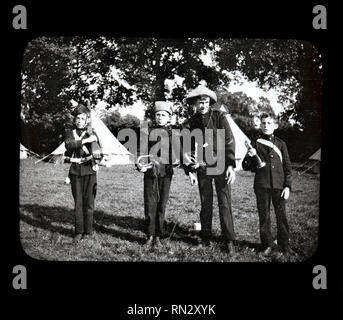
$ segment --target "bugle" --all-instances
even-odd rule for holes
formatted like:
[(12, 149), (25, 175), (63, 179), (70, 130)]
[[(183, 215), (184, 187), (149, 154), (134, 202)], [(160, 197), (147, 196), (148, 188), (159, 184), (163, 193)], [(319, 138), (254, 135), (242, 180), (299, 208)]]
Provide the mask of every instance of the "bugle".
[[(267, 164), (258, 156), (257, 152), (255, 156), (252, 157), (255, 159), (257, 166), (258, 170), (260, 168), (262, 168)], [(247, 147), (248, 151), (253, 148), (250, 142), (249, 141), (245, 141), (245, 146)]]
[(153, 166), (153, 162), (150, 162), (146, 164), (142, 163), (141, 161), (145, 158), (151, 157), (151, 155), (142, 155), (138, 157), (136, 161), (136, 164), (138, 168), (141, 172), (146, 172), (147, 170), (152, 168)]

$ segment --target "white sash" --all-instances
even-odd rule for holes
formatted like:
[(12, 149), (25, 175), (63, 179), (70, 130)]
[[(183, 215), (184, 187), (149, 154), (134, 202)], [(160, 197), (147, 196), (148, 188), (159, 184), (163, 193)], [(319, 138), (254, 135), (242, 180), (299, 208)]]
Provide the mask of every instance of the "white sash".
[(258, 138), (260, 139), (257, 139), (257, 142), (265, 145), (271, 148), (276, 152), (279, 157), (281, 161), (282, 164), (283, 157), (282, 159), (282, 154), (280, 150), (275, 144), (270, 141), (266, 140), (262, 138)]
[[(73, 131), (74, 140), (75, 139), (77, 141), (82, 139), (84, 136), (86, 132), (86, 130), (82, 132), (80, 136), (77, 133), (75, 128)], [(90, 153), (86, 146), (84, 145), (82, 145), (82, 148), (84, 152), (88, 155), (90, 154)]]

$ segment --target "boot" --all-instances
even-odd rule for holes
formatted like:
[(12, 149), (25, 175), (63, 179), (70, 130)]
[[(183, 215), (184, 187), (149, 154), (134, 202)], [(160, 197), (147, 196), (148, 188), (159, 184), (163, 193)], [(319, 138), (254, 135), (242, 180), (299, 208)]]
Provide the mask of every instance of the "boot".
[(233, 241), (228, 241), (227, 243), (226, 241), (225, 248), (228, 254), (229, 253), (230, 255), (234, 255), (236, 252), (235, 247)]
[(150, 248), (152, 246), (153, 242), (153, 236), (150, 236), (147, 240), (145, 244), (146, 249), (147, 248)]
[(262, 255), (263, 256), (265, 257), (270, 255), (272, 251), (272, 247), (270, 246), (267, 247), (263, 250)]
[(87, 233), (83, 234), (82, 239), (83, 240), (96, 240), (95, 235), (94, 233), (88, 233), (86, 234)]
[(160, 240), (160, 239), (158, 235), (155, 239), (155, 246), (158, 248), (162, 248), (163, 246), (163, 245)]
[(82, 239), (82, 234), (76, 234), (73, 239), (73, 243), (76, 244)]

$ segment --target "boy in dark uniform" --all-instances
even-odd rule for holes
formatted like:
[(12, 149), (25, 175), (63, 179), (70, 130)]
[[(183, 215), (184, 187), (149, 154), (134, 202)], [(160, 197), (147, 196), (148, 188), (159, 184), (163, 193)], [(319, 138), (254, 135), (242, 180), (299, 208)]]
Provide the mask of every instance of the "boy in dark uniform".
[[(156, 101), (154, 107), (155, 119), (149, 129), (148, 154), (153, 156), (148, 158), (152, 163), (152, 167), (148, 169), (137, 163), (137, 167), (140, 172), (144, 172), (144, 207), (146, 231), (147, 238), (146, 247), (150, 248), (154, 245), (161, 248), (162, 244), (160, 238), (164, 236), (164, 225), (166, 205), (168, 200), (173, 171), (171, 155), (171, 143), (172, 127), (170, 123), (172, 112), (171, 106), (165, 101)], [(161, 154), (165, 150), (162, 145), (163, 141), (167, 144), (168, 154)], [(155, 155), (153, 150), (157, 147), (158, 152)], [(163, 134), (164, 139), (160, 139), (159, 134)], [(156, 145), (161, 142), (161, 149)], [(161, 161), (163, 157), (168, 158)], [(161, 160), (157, 161), (158, 157)]]
[[(100, 159), (100, 149), (97, 143), (98, 139), (95, 133), (89, 134), (89, 129), (87, 133), (87, 128), (90, 117), (90, 110), (80, 103), (75, 109), (73, 113), (74, 117), (74, 129), (66, 131), (65, 140), (65, 145), (68, 153), (72, 155), (70, 159), (71, 164), (69, 174), (72, 192), (75, 204), (75, 235), (74, 240), (77, 242), (82, 239), (88, 239), (92, 237), (93, 229), (93, 215), (97, 184), (97, 177), (96, 173), (97, 167), (94, 158)], [(92, 150), (92, 145), (96, 150)]]
[[(261, 244), (264, 251), (264, 255), (271, 253), (273, 240), (271, 232), (270, 207), (272, 201), (276, 215), (277, 227), (277, 242), (283, 252), (291, 252), (289, 245), (289, 227), (286, 212), (286, 201), (289, 197), (291, 186), (291, 164), (286, 145), (284, 141), (274, 136), (274, 130), (278, 129), (277, 119), (274, 114), (270, 113), (261, 115), (261, 120), (260, 135), (256, 138), (243, 161), (243, 169), (255, 172), (254, 189), (256, 195), (259, 218)], [(257, 169), (256, 154), (257, 154), (266, 165)]]
[[(202, 166), (195, 168), (191, 166), (185, 171), (189, 176), (192, 185), (198, 184), (201, 203), (200, 222), (201, 220), (201, 241), (200, 246), (205, 245), (209, 245), (212, 231), (213, 201), (213, 182), (214, 180), (218, 201), (221, 229), (224, 247), (224, 250), (231, 254), (235, 253), (234, 242), (235, 238), (231, 204), (231, 185), (235, 180), (235, 142), (231, 129), (224, 112), (211, 108), (211, 105), (217, 101), (216, 93), (206, 87), (201, 85), (190, 92), (186, 99), (189, 104), (195, 106), (196, 113), (183, 126), (189, 130), (200, 129), (205, 137), (203, 148), (203, 156), (204, 162)], [(219, 149), (215, 142), (217, 135), (218, 129), (223, 129), (225, 133), (224, 140), (224, 149)], [(205, 153), (206, 148), (211, 148), (214, 154), (217, 158), (217, 162), (213, 164), (209, 163), (206, 158)], [(221, 161), (224, 165), (221, 171), (214, 174), (207, 170), (217, 165)], [(213, 132), (213, 141), (206, 141), (205, 129)], [(195, 146), (192, 142), (192, 152)]]

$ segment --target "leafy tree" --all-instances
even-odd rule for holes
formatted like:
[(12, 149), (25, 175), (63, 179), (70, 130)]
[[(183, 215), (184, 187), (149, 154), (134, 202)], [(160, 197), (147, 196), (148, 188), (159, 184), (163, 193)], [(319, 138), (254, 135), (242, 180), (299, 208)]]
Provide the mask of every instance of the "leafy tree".
[(85, 103), (88, 99), (93, 106), (100, 100), (107, 102), (110, 107), (118, 102), (131, 104), (133, 100), (123, 84), (114, 79), (110, 61), (115, 53), (114, 44), (103, 38), (90, 38), (74, 37), (70, 38), (62, 37), (50, 38), (42, 37), (33, 40), (28, 44), (23, 57), (22, 80), (22, 135), (39, 137), (39, 143), (28, 142), (28, 146), (38, 153), (44, 153), (49, 152), (61, 142), (66, 125), (70, 125), (72, 106), (69, 101), (73, 99), (79, 103)]
[(62, 131), (64, 123), (68, 120), (68, 115), (70, 112), (70, 106), (68, 102), (68, 97), (63, 93), (63, 89), (69, 85), (69, 72), (68, 68), (69, 54), (69, 50), (60, 39), (54, 39), (38, 38), (29, 43), (27, 47), (23, 58), (22, 81), (22, 129), (27, 135), (32, 136), (40, 137), (40, 143), (35, 143), (32, 149), (36, 152), (40, 153), (55, 147)]
[(251, 116), (253, 111), (256, 107), (256, 101), (243, 92), (239, 92), (231, 93), (227, 91), (227, 90), (223, 88), (219, 88), (216, 92), (218, 101), (214, 107), (220, 107), (223, 105), (231, 115), (238, 115), (247, 117)]
[(121, 129), (125, 128), (138, 129), (140, 124), (140, 120), (136, 117), (133, 115), (128, 114), (124, 116), (121, 116), (120, 111), (116, 110), (110, 113), (109, 113), (102, 119), (105, 124), (116, 137), (118, 133)]
[(207, 40), (199, 38), (195, 39), (166, 39), (144, 38), (133, 38), (131, 39), (123, 38), (118, 40), (115, 40), (118, 46), (117, 57), (117, 68), (122, 70), (124, 79), (134, 87), (134, 91), (137, 99), (142, 99), (148, 106), (146, 114), (150, 119), (152, 115), (151, 109), (153, 105), (152, 102), (158, 100), (167, 100), (166, 93), (165, 80), (168, 79), (172, 80), (177, 76), (184, 78), (183, 85), (178, 85), (172, 89), (171, 96), (171, 100), (180, 108), (177, 110), (178, 116), (185, 116), (184, 111), (182, 107), (187, 88), (195, 87), (202, 79), (206, 80), (213, 90), (217, 86), (222, 75), (213, 67), (206, 66), (200, 56), (213, 49), (213, 43)]
[(259, 101), (256, 106), (255, 110), (254, 110), (250, 113), (253, 115), (261, 116), (264, 113), (271, 113), (275, 114), (275, 113), (272, 107), (268, 98), (261, 96), (260, 98), (259, 96)]
[[(207, 83), (209, 88), (215, 90), (229, 83), (228, 71), (241, 71), (248, 80), (256, 81), (264, 89), (281, 88), (280, 100), (287, 104), (284, 119), (293, 118), (303, 130), (304, 135), (315, 144), (320, 134), (321, 86), (321, 65), (320, 56), (310, 43), (294, 40), (216, 39), (190, 38), (171, 39), (153, 38), (107, 38), (65, 37), (63, 38), (39, 38), (30, 42), (25, 52), (23, 64), (22, 111), (25, 124), (32, 126), (40, 134), (42, 151), (56, 145), (72, 107), (67, 102), (72, 98), (79, 102), (89, 98), (93, 106), (99, 101), (107, 102), (109, 107), (119, 104), (122, 108), (139, 99), (150, 105), (146, 114), (150, 115), (152, 102), (156, 100), (169, 100), (176, 104), (178, 117), (188, 117), (193, 110), (183, 102), (187, 89), (194, 88), (203, 78)], [(247, 100), (236, 105), (233, 99), (230, 103), (232, 110), (237, 109), (237, 117), (247, 117), (253, 105)], [(177, 85), (171, 90), (170, 95), (166, 94), (165, 79), (175, 79), (176, 75), (183, 78), (183, 83)], [(205, 63), (203, 58), (206, 53), (214, 59), (212, 64)], [(265, 102), (260, 100), (257, 105), (268, 108)], [(247, 97), (241, 96), (241, 100)]]
[(119, 103), (122, 106), (133, 104), (133, 91), (128, 88), (125, 84), (118, 79), (115, 68), (120, 62), (117, 45), (115, 41), (102, 37), (93, 38), (77, 37), (64, 39), (68, 42), (71, 54), (69, 63), (70, 73), (70, 84), (66, 89), (70, 97), (77, 101), (90, 100), (92, 107), (99, 101), (105, 101), (109, 108)]
[(115, 111), (107, 113), (105, 117), (102, 119), (104, 123), (115, 136), (116, 136), (119, 130), (119, 129), (122, 125), (122, 118), (120, 112), (117, 110), (115, 110)]
[(320, 55), (311, 43), (295, 40), (268, 40), (238, 39), (234, 40), (220, 39), (216, 43), (218, 50), (216, 57), (218, 64), (223, 71), (236, 69), (244, 74), (248, 80), (257, 82), (261, 88), (267, 89), (276, 87), (281, 88), (280, 101), (286, 105), (286, 110), (283, 115), (283, 119), (287, 120), (291, 118), (297, 122), (296, 126), (301, 127), (304, 144), (304, 147), (308, 149), (308, 153), (320, 145), (321, 125), (322, 83), (322, 64)]

